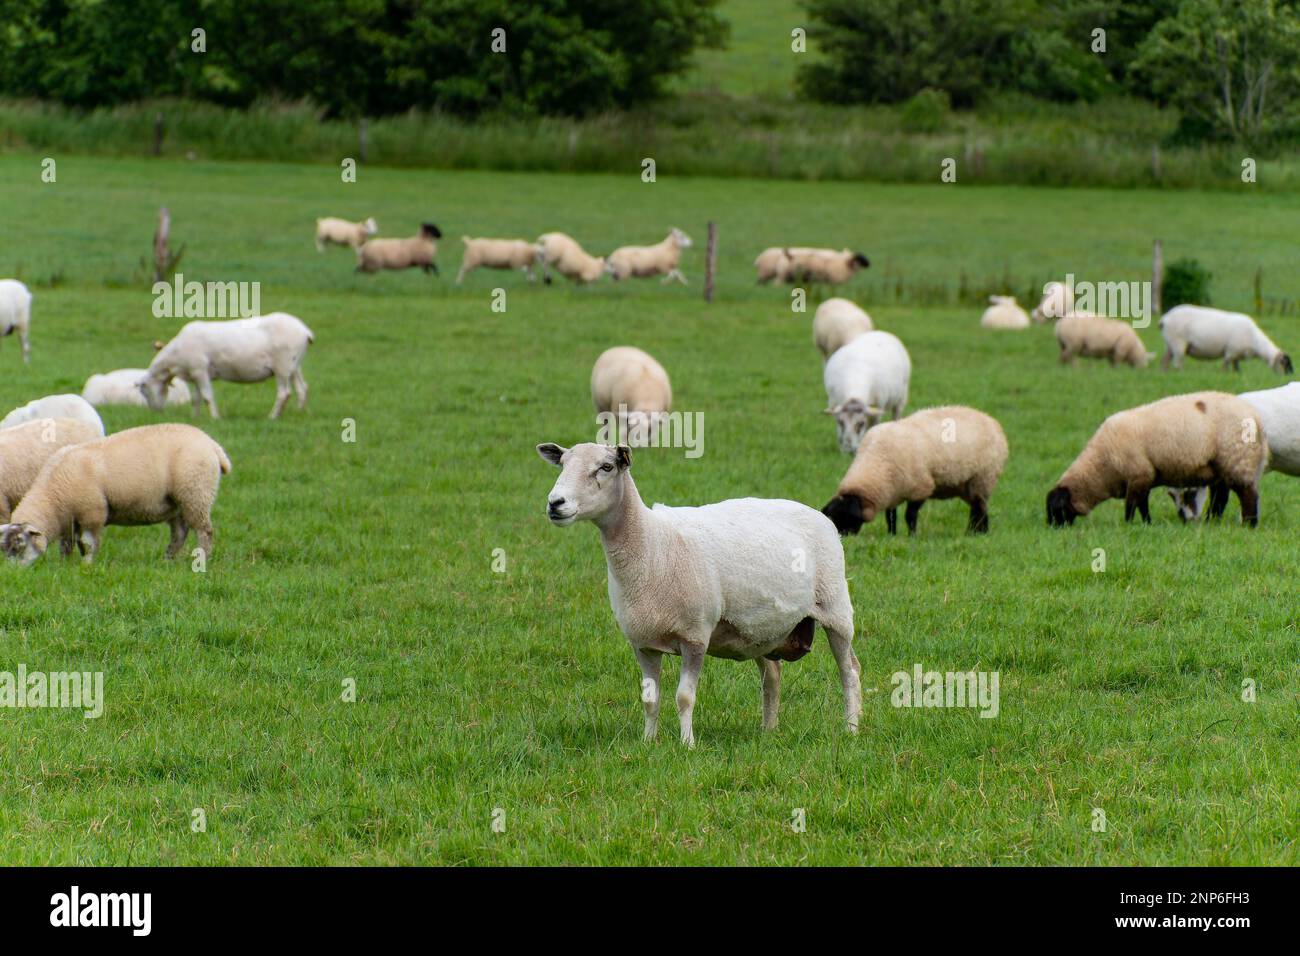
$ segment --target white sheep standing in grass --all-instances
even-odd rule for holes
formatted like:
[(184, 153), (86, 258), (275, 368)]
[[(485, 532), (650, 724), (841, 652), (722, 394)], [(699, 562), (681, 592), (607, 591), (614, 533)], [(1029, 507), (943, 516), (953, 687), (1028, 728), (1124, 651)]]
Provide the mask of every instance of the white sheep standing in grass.
[(1259, 415), (1251, 405), (1235, 396), (1218, 392), (1200, 392), (1170, 397), (1109, 416), (1048, 494), (1046, 504), (1048, 525), (1062, 527), (1091, 512), (1099, 503), (1117, 497), (1125, 498), (1125, 520), (1130, 522), (1136, 512), (1149, 524), (1149, 490), (1157, 486), (1197, 486), (1221, 483), (1240, 499), (1243, 521), (1252, 527), (1258, 522), (1259, 482), (1267, 456), (1267, 437)]
[[(129, 368), (91, 375), (83, 387), (81, 397), (94, 406), (125, 406), (148, 407), (147, 402), (139, 386), (148, 373), (147, 369)], [(191, 401), (190, 393), (183, 382), (173, 380), (166, 394), (165, 402), (166, 406), (183, 406)]]
[(562, 275), (580, 284), (592, 283), (600, 279), (602, 275), (612, 272), (612, 265), (603, 257), (591, 256), (571, 237), (563, 233), (549, 232), (539, 237), (536, 244), (536, 261), (542, 272), (544, 282), (550, 284), (549, 268), (553, 268)]
[(856, 450), (867, 431), (887, 414), (896, 419), (901, 415), (907, 403), (910, 383), (911, 363), (906, 349), (897, 337), (887, 332), (874, 330), (857, 336), (831, 355), (824, 368), (824, 383), (828, 398), (826, 413), (834, 416), (838, 441), (842, 451), (851, 454)]
[(874, 326), (869, 315), (853, 302), (845, 298), (833, 297), (822, 302), (815, 311), (813, 322), (813, 339), (825, 362), (836, 351), (855, 338), (873, 330)]
[(672, 408), (672, 390), (667, 372), (659, 362), (643, 350), (628, 346), (617, 346), (604, 351), (594, 364), (591, 379), (591, 396), (596, 411), (616, 414), (620, 435), (630, 434), (638, 440), (628, 442), (633, 445), (644, 444), (643, 437), (653, 441), (664, 416)]
[(231, 463), (220, 445), (194, 426), (172, 423), (131, 428), (107, 437), (65, 447), (50, 456), (7, 524), (0, 526), (0, 551), (26, 566), (43, 556), (51, 540), (58, 537), (63, 555), (69, 555), (75, 542), (87, 564), (94, 560), (105, 525), (169, 524), (172, 532), (166, 556), (170, 560), (181, 550), (191, 528), (206, 559), (212, 555), (213, 528), (210, 516), (222, 475), (231, 472)]
[(530, 282), (535, 280), (533, 269), (537, 253), (537, 245), (524, 240), (462, 237), (465, 249), (455, 284), (460, 285), (467, 274), (477, 268), (486, 268), (523, 271)]
[(437, 251), (436, 240), (443, 235), (435, 224), (423, 223), (418, 234), (414, 237), (400, 238), (371, 239), (356, 248), (357, 265), (355, 271), (369, 273), (385, 270), (398, 270), (417, 267), (422, 268), (424, 272), (438, 274), (438, 269), (435, 259)]
[(102, 437), (102, 433), (86, 422), (70, 419), (49, 418), (30, 422), (8, 429), (0, 430), (0, 523), (7, 523), (13, 510), (31, 487), (44, 464), (55, 452), (64, 447)]
[(263, 316), (221, 321), (194, 321), (187, 323), (171, 341), (161, 346), (139, 387), (150, 407), (161, 412), (174, 379), (178, 379), (192, 387), (193, 414), (198, 415), (201, 400), (206, 402), (212, 418), (219, 418), (212, 385), (214, 379), (251, 384), (275, 376), (278, 394), (269, 417), (278, 418), (293, 388), (300, 409), (306, 407), (308, 388), (300, 366), (315, 335), (295, 316), (279, 311)]
[(1108, 359), (1111, 365), (1128, 364), (1135, 368), (1144, 368), (1155, 355), (1146, 350), (1139, 335), (1128, 322), (1087, 313), (1072, 312), (1056, 321), (1055, 334), (1060, 351), (1059, 359), (1062, 364), (1074, 364), (1076, 356)]
[(680, 229), (673, 227), (666, 238), (657, 244), (646, 246), (622, 246), (608, 256), (611, 277), (617, 281), (632, 277), (650, 277), (658, 275), (664, 276), (662, 281), (666, 283), (675, 279), (686, 285), (686, 279), (678, 267), (682, 250), (692, 246), (692, 240)]
[(676, 699), (683, 743), (694, 747), (692, 716), (704, 656), (756, 661), (762, 676), (763, 728), (776, 728), (779, 703), (780, 660), (797, 660), (811, 649), (815, 624), (823, 627), (839, 670), (848, 730), (857, 732), (861, 709), (860, 665), (853, 651), (853, 611), (845, 576), (843, 548), (832, 522), (814, 510), (793, 501), (744, 498), (698, 507), (645, 507), (630, 473), (631, 453), (627, 448), (585, 443), (567, 449), (549, 442), (536, 447), (542, 458), (562, 468), (548, 499), (547, 516), (557, 527), (588, 519), (598, 526), (607, 561), (608, 592), (615, 617), (641, 668), (646, 740), (656, 736), (663, 653), (682, 656)]
[(95, 428), (100, 436), (105, 435), (105, 429), (101, 418), (95, 408), (79, 395), (71, 394), (59, 394), (41, 397), (10, 411), (0, 422), (0, 430), (12, 428), (33, 421), (54, 418), (70, 419), (84, 422)]
[(919, 411), (897, 421), (883, 423), (868, 431), (838, 489), (836, 496), (822, 509), (842, 534), (856, 534), (862, 525), (884, 511), (889, 535), (897, 533), (897, 506), (906, 502), (905, 518), (909, 534), (915, 534), (918, 516), (925, 500), (959, 497), (970, 506), (968, 531), (982, 534), (989, 530), (988, 503), (1002, 473), (1010, 449), (1001, 425), (987, 414), (966, 406), (946, 406)]
[(0, 279), (0, 337), (9, 335), (17, 331), (20, 340), (23, 362), (29, 362), (29, 331), (31, 315), (32, 294), (22, 282), (12, 279)]
[(980, 324), (982, 328), (1001, 330), (1018, 330), (1026, 328), (1030, 325), (1030, 317), (1019, 305), (1014, 296), (993, 295), (989, 297), (990, 305), (981, 316)]
[(1055, 320), (1061, 318), (1074, 311), (1074, 292), (1071, 286), (1062, 282), (1054, 281), (1048, 283), (1044, 288), (1044, 294), (1040, 303), (1033, 311), (1031, 315), (1033, 322), (1041, 324), (1050, 319)]
[(1196, 305), (1180, 305), (1166, 312), (1158, 322), (1166, 346), (1161, 368), (1167, 369), (1171, 363), (1175, 369), (1180, 369), (1185, 355), (1200, 359), (1221, 359), (1225, 369), (1239, 370), (1241, 359), (1260, 358), (1275, 371), (1282, 374), (1293, 374), (1291, 358), (1269, 339), (1249, 315)]
[(360, 222), (351, 222), (337, 217), (325, 217), (316, 220), (315, 243), (318, 251), (323, 252), (329, 243), (357, 248), (378, 232), (378, 225), (373, 217)]

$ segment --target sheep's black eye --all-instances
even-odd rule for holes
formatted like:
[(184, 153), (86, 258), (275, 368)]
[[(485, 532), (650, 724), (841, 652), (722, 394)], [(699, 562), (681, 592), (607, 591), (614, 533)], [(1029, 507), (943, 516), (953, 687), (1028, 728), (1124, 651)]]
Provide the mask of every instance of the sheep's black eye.
[(614, 466), (609, 463), (605, 463), (600, 467), (600, 471), (608, 473), (614, 471)]

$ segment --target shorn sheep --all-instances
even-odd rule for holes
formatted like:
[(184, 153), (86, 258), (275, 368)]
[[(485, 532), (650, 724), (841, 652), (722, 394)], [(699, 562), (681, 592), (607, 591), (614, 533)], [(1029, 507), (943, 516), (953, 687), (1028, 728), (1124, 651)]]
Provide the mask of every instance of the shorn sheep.
[(663, 414), (672, 410), (672, 392), (668, 374), (660, 363), (647, 353), (635, 347), (621, 346), (608, 349), (599, 356), (593, 368), (591, 379), (591, 396), (596, 411), (616, 414), (619, 434), (629, 436), (628, 443), (634, 446), (647, 444), (657, 433)]
[(891, 333), (875, 330), (856, 337), (831, 355), (824, 368), (824, 383), (828, 398), (826, 413), (834, 416), (838, 441), (842, 451), (851, 454), (856, 450), (866, 432), (886, 414), (896, 419), (900, 417), (907, 403), (911, 369), (910, 358), (901, 341)]
[(1071, 313), (1056, 321), (1055, 333), (1059, 348), (1059, 361), (1065, 364), (1073, 364), (1077, 356), (1108, 359), (1111, 365), (1125, 364), (1144, 369), (1154, 354), (1147, 351), (1137, 333), (1128, 322), (1084, 313)]
[[(1265, 471), (1300, 477), (1300, 382), (1292, 382), (1279, 388), (1244, 393), (1237, 396), (1257, 411), (1266, 436), (1269, 453)], [(1214, 517), (1220, 516), (1228, 501), (1228, 488), (1221, 484), (1216, 484), (1213, 489), (1202, 487), (1167, 488), (1183, 521), (1200, 519), (1208, 495), (1211, 502), (1210, 514)]]
[(250, 384), (275, 376), (277, 392), (270, 418), (278, 418), (289, 397), (291, 386), (301, 409), (306, 407), (308, 388), (300, 366), (315, 335), (296, 316), (276, 311), (265, 316), (221, 321), (194, 321), (187, 323), (171, 341), (161, 346), (139, 387), (150, 407), (156, 411), (162, 410), (173, 379), (179, 379), (192, 387), (193, 412), (197, 416), (201, 400), (206, 402), (212, 418), (219, 418), (212, 383), (216, 379)]
[(869, 260), (864, 254), (847, 249), (838, 251), (818, 250), (804, 252), (786, 249), (789, 262), (787, 267), (788, 281), (830, 284), (842, 284), (849, 281), (859, 270), (869, 266)]
[(603, 275), (612, 271), (612, 267), (604, 257), (590, 256), (575, 240), (563, 233), (551, 232), (539, 237), (536, 244), (536, 260), (541, 269), (544, 282), (550, 284), (549, 270), (553, 268), (562, 275), (577, 283), (584, 284), (595, 282)]
[(537, 253), (537, 245), (524, 240), (508, 239), (475, 238), (463, 236), (464, 253), (455, 284), (460, 285), (467, 274), (477, 268), (486, 268), (508, 270), (521, 270), (530, 282), (535, 280), (533, 269)]
[(1125, 498), (1125, 520), (1130, 522), (1136, 512), (1149, 524), (1148, 492), (1155, 486), (1200, 486), (1220, 482), (1240, 499), (1243, 521), (1252, 527), (1258, 522), (1258, 486), (1267, 455), (1266, 436), (1257, 411), (1242, 399), (1221, 392), (1201, 392), (1170, 397), (1111, 415), (1104, 421), (1077, 458), (1047, 495), (1046, 508), (1048, 525), (1061, 527), (1090, 512), (1101, 502), (1118, 497)]
[(103, 436), (93, 426), (78, 420), (49, 418), (26, 423), (11, 429), (0, 431), (0, 523), (8, 523), (13, 510), (30, 488), (46, 461), (58, 450), (69, 445), (93, 440)]
[(1271, 341), (1249, 315), (1194, 305), (1180, 305), (1166, 312), (1158, 322), (1166, 347), (1161, 367), (1167, 369), (1171, 363), (1175, 369), (1180, 369), (1185, 355), (1200, 359), (1221, 359), (1225, 368), (1239, 370), (1241, 359), (1260, 358), (1275, 371), (1282, 374), (1293, 374), (1293, 365), (1290, 357)]
[(869, 314), (847, 298), (828, 298), (817, 307), (813, 321), (813, 342), (823, 356), (823, 361), (828, 360), (833, 353), (855, 338), (874, 329)]
[(32, 294), (22, 282), (12, 279), (1, 279), (0, 284), (0, 337), (7, 336), (17, 331), (20, 340), (23, 362), (29, 362), (29, 331), (31, 315)]
[(403, 238), (371, 239), (356, 248), (357, 263), (356, 271), (370, 273), (386, 270), (398, 270), (417, 267), (422, 268), (425, 273), (439, 273), (435, 259), (437, 248), (436, 240), (443, 235), (437, 226), (431, 223), (422, 223), (419, 234), (413, 237)]
[[(92, 375), (87, 379), (80, 396), (94, 406), (111, 406), (115, 405), (147, 407), (147, 402), (139, 386), (148, 373), (147, 369), (134, 369), (128, 368)], [(181, 381), (173, 381), (166, 394), (165, 402), (166, 406), (181, 406), (189, 403), (191, 399), (187, 387)]]
[(929, 499), (960, 498), (970, 506), (968, 530), (977, 534), (989, 531), (988, 503), (1003, 470), (1009, 450), (1003, 429), (995, 419), (977, 410), (962, 406), (946, 406), (919, 411), (898, 421), (883, 423), (868, 431), (834, 497), (823, 509), (841, 534), (853, 534), (883, 510), (889, 534), (897, 534), (897, 506), (906, 502), (905, 518), (909, 534), (914, 534), (922, 505)]
[(664, 284), (675, 279), (686, 285), (686, 279), (678, 267), (682, 250), (691, 247), (693, 241), (682, 230), (673, 227), (665, 239), (655, 245), (645, 246), (622, 246), (608, 256), (611, 277), (617, 281), (632, 277), (644, 278), (662, 275)]
[(52, 418), (71, 419), (84, 422), (96, 429), (99, 436), (104, 436), (105, 429), (101, 418), (95, 408), (79, 395), (71, 394), (57, 394), (36, 399), (9, 412), (0, 422), (0, 430), (12, 428), (28, 422)]
[(328, 244), (335, 244), (357, 248), (378, 232), (378, 225), (373, 217), (360, 222), (352, 222), (334, 217), (316, 219), (315, 243), (318, 251), (323, 252)]
[(704, 656), (755, 660), (761, 673), (764, 729), (777, 726), (781, 660), (797, 660), (811, 649), (815, 624), (823, 627), (839, 669), (848, 731), (857, 732), (861, 709), (860, 665), (853, 651), (853, 611), (846, 581), (843, 548), (832, 522), (814, 510), (793, 501), (744, 498), (698, 507), (645, 507), (631, 475), (630, 449), (586, 443), (567, 449), (549, 442), (536, 447), (542, 458), (562, 468), (547, 501), (547, 516), (556, 527), (588, 519), (598, 527), (607, 560), (608, 592), (615, 617), (641, 668), (646, 740), (656, 736), (663, 653), (682, 656), (676, 699), (683, 743), (694, 747), (692, 716)]
[(108, 437), (66, 447), (50, 457), (7, 524), (0, 526), (0, 547), (7, 556), (27, 565), (42, 557), (52, 539), (58, 537), (63, 555), (69, 555), (75, 542), (87, 564), (91, 562), (98, 551), (104, 526), (168, 523), (172, 531), (165, 557), (171, 559), (181, 550), (192, 528), (204, 557), (211, 557), (213, 534), (211, 514), (222, 474), (230, 473), (231, 463), (221, 446), (196, 427), (180, 424), (159, 424), (128, 429)]
[(981, 316), (980, 324), (982, 328), (1001, 330), (1018, 330), (1026, 328), (1030, 325), (1030, 317), (1018, 304), (1014, 296), (990, 295), (990, 305)]

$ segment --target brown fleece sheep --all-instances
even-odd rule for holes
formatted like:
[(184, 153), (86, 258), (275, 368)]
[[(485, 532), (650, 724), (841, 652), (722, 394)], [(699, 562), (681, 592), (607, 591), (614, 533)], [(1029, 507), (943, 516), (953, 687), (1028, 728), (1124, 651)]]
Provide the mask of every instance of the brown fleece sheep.
[(1085, 313), (1070, 313), (1056, 323), (1055, 333), (1060, 349), (1060, 362), (1072, 365), (1076, 355), (1088, 358), (1107, 358), (1112, 365), (1123, 363), (1143, 369), (1154, 355), (1146, 351), (1139, 336), (1128, 322)]
[(423, 223), (417, 236), (400, 239), (372, 239), (357, 247), (357, 271), (371, 273), (386, 269), (401, 269), (419, 267), (426, 272), (439, 273), (435, 260), (437, 245), (434, 240), (443, 236), (437, 226), (431, 223)]
[(46, 461), (58, 450), (66, 446), (101, 438), (101, 432), (90, 424), (79, 420), (50, 418), (28, 422), (0, 432), (0, 523), (8, 522), (13, 510), (29, 490)]

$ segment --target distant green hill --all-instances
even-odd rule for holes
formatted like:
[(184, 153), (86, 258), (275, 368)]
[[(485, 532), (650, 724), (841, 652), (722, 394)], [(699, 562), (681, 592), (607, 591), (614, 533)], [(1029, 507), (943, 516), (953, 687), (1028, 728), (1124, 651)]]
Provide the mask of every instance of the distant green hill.
[(786, 96), (792, 93), (796, 68), (803, 55), (791, 51), (791, 31), (797, 27), (806, 27), (806, 14), (796, 0), (723, 0), (719, 8), (720, 15), (731, 25), (727, 49), (698, 51), (694, 68), (679, 81), (678, 88), (687, 91), (714, 91), (736, 96)]

